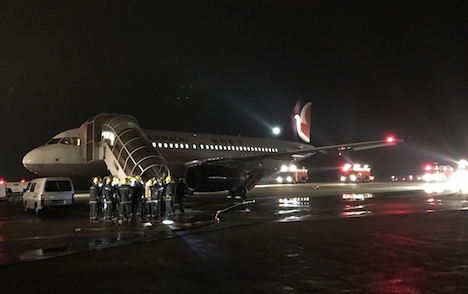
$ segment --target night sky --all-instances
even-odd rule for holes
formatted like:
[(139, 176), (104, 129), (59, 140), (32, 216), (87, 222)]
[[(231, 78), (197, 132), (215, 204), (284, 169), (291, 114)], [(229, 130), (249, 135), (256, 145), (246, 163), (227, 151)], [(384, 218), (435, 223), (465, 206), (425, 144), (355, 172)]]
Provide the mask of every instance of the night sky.
[[(34, 177), (22, 166), (21, 159), (29, 150), (42, 144), (61, 131), (79, 126), (90, 117), (100, 112), (126, 113), (136, 116), (142, 128), (203, 132), (264, 137), (269, 136), (273, 125), (284, 125), (297, 99), (302, 96), (312, 101), (312, 144), (317, 146), (380, 139), (389, 134), (410, 138), (410, 145), (352, 153), (352, 160), (369, 163), (377, 175), (416, 173), (424, 163), (432, 161), (447, 162), (468, 156), (468, 41), (468, 1), (128, 1), (58, 1), (0, 1), (0, 178), (14, 181)], [(326, 170), (345, 160), (317, 155), (305, 163), (312, 169)]]

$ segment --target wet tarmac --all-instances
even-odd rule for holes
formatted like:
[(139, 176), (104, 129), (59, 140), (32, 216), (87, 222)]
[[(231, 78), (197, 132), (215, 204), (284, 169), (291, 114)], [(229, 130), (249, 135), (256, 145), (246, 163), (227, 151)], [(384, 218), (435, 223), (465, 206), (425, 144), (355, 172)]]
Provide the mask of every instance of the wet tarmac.
[(468, 194), (442, 189), (434, 185), (427, 187), (418, 183), (370, 183), (366, 184), (317, 184), (260, 186), (251, 191), (247, 202), (237, 199), (227, 199), (224, 193), (197, 194), (188, 198), (186, 213), (176, 215), (171, 224), (163, 224), (160, 220), (120, 225), (113, 223), (89, 224), (86, 198), (78, 199), (70, 212), (50, 211), (37, 217), (33, 212), (25, 213), (20, 204), (0, 203), (0, 293), (82, 293), (86, 292), (105, 293), (277, 293), (468, 293), (468, 210)]

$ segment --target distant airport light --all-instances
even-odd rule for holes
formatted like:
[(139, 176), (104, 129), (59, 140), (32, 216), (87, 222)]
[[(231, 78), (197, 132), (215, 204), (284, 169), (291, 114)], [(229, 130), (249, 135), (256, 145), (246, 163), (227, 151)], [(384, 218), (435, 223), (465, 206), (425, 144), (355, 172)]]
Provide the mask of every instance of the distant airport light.
[(279, 135), (281, 131), (279, 127), (274, 127), (272, 130), (273, 134), (275, 135)]

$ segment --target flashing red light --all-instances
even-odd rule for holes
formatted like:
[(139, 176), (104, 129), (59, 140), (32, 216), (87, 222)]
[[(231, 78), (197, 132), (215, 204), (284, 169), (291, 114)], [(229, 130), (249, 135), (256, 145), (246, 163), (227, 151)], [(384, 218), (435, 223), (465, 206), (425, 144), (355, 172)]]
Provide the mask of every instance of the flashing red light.
[(391, 143), (395, 142), (395, 138), (392, 136), (388, 137), (387, 137), (386, 141), (387, 139), (387, 143)]
[(346, 172), (350, 170), (351, 169), (351, 165), (349, 164), (345, 164), (342, 169), (342, 170)]
[(2, 179), (0, 179), (0, 184), (5, 184), (5, 181)]
[(24, 183), (27, 181), (23, 179), (19, 182)]
[(424, 170), (429, 171), (433, 169), (433, 166), (428, 164), (428, 166), (427, 164), (424, 168)]

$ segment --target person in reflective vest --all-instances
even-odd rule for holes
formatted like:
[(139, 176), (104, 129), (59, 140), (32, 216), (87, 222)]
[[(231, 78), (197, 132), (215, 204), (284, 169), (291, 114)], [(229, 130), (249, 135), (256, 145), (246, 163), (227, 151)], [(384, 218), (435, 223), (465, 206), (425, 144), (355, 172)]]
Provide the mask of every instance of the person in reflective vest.
[(132, 203), (132, 212), (134, 220), (140, 222), (142, 221), (142, 216), (144, 192), (144, 187), (141, 181), (141, 177), (137, 174), (133, 179), (132, 185), (131, 185), (133, 190)]
[(118, 191), (120, 184), (120, 179), (116, 177), (113, 177), (111, 185), (112, 185), (112, 193), (113, 191), (112, 200), (112, 219), (117, 220), (119, 215), (119, 198)]
[(151, 219), (155, 219), (156, 217), (156, 210), (158, 202), (157, 195), (158, 191), (157, 190), (157, 186), (156, 179), (152, 178), (152, 179), (148, 180), (146, 184), (145, 190), (146, 204), (146, 217), (148, 220)]
[(111, 221), (113, 208), (113, 188), (111, 184), (112, 182), (112, 177), (108, 177), (106, 180), (105, 185), (103, 186), (104, 206), (104, 221), (109, 222)]
[(157, 179), (157, 183), (158, 195), (157, 193), (158, 205), (157, 209), (158, 211), (158, 216), (162, 217), (164, 216), (166, 211), (165, 204), (165, 192), (166, 186), (164, 181), (165, 181), (164, 177), (161, 177)]
[(176, 195), (177, 201), (179, 204), (179, 212), (184, 213), (184, 204), (188, 188), (184, 178), (182, 178), (184, 177), (180, 178), (176, 188)]
[(130, 189), (129, 182), (127, 178), (123, 178), (125, 179), (122, 179), (121, 184), (118, 189), (119, 207), (119, 219), (118, 223), (121, 224), (124, 222), (129, 222), (131, 219), (131, 209), (132, 193), (132, 189)]
[(101, 181), (102, 180), (98, 177), (94, 177), (92, 183), (90, 187), (90, 198), (89, 203), (90, 209), (89, 218), (91, 223), (98, 223), (98, 207), (100, 191), (100, 187), (99, 185)]
[(170, 217), (169, 218), (173, 216), (175, 212), (174, 206), (175, 196), (175, 184), (171, 176), (167, 176), (165, 181), (166, 183), (165, 191), (166, 217)]

